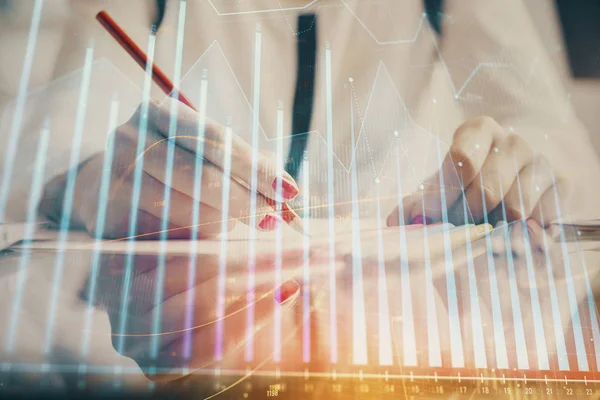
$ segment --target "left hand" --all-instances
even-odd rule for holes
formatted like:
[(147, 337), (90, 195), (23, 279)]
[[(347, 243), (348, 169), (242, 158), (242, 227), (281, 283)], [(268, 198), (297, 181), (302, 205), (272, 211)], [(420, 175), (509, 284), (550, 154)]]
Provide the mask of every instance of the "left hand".
[[(241, 369), (246, 341), (252, 336), (256, 342), (271, 342), (276, 309), (280, 312), (282, 334), (287, 335), (294, 330), (294, 326), (287, 326), (286, 322), (295, 321), (296, 299), (300, 292), (300, 285), (293, 279), (303, 262), (303, 251), (283, 252), (281, 256), (283, 279), (279, 286), (275, 285), (273, 267), (277, 257), (273, 254), (256, 255), (254, 290), (248, 292), (247, 255), (232, 251), (227, 257), (227, 276), (222, 276), (220, 255), (198, 254), (193, 264), (188, 255), (137, 254), (132, 259), (122, 254), (103, 254), (100, 261), (99, 275), (90, 278), (82, 295), (96, 307), (106, 310), (110, 321), (112, 343), (117, 352), (134, 360), (150, 380), (165, 381), (181, 378), (184, 366), (192, 370), (206, 368), (216, 364), (217, 337), (221, 338), (219, 366), (234, 369)], [(247, 307), (251, 300), (253, 306), (254, 322), (252, 330), (247, 329)], [(108, 332), (91, 332), (94, 338)], [(152, 367), (156, 367), (156, 373), (151, 373)]]
[[(422, 190), (402, 199), (403, 215), (400, 215), (398, 206), (389, 216), (386, 225), (391, 226), (414, 223), (421, 223), (425, 219), (428, 223), (442, 221), (442, 206), (448, 207), (448, 222), (458, 225), (469, 223), (481, 223), (484, 219), (484, 215), (488, 215), (490, 223), (505, 219), (509, 221), (530, 218), (545, 226), (559, 216), (555, 200), (564, 208), (569, 192), (567, 183), (555, 174), (548, 160), (533, 151), (521, 136), (507, 132), (491, 117), (479, 117), (468, 120), (459, 127), (454, 134), (452, 144), (438, 172), (423, 182)], [(445, 204), (443, 204), (440, 187), (442, 181), (445, 192)], [(466, 218), (464, 210), (466, 200)]]

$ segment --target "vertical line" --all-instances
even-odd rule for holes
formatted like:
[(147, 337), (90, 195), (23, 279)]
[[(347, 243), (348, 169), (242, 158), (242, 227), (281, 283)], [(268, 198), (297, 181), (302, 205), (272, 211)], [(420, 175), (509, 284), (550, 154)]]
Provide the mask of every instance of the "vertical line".
[(69, 168), (65, 185), (58, 242), (58, 249), (55, 260), (51, 297), (48, 312), (44, 344), (44, 354), (48, 354), (51, 350), (54, 325), (54, 320), (56, 305), (60, 289), (64, 266), (64, 261), (70, 227), (74, 196), (77, 181), (78, 165), (80, 161), (80, 151), (83, 133), (90, 87), (91, 83), (92, 65), (94, 53), (93, 47), (88, 47), (86, 51), (86, 55), (78, 101), (78, 105), (73, 136), (69, 162)]
[[(178, 112), (180, 105), (178, 101), (172, 101), (171, 103), (168, 138), (167, 145), (167, 153), (165, 165), (164, 202), (162, 212), (157, 271), (155, 286), (154, 306), (152, 318), (152, 331), (153, 335), (150, 342), (150, 354), (151, 358), (156, 359), (158, 355), (161, 336), (156, 334), (160, 332), (162, 321), (162, 305), (164, 294), (164, 284), (166, 264), (166, 249), (168, 236), (172, 180), (173, 172), (173, 166), (175, 155), (176, 141), (173, 137), (177, 135)], [(186, 0), (181, 0), (180, 4), (175, 58), (174, 75), (173, 83), (175, 88), (174, 98), (179, 98), (178, 88), (180, 87), (181, 75), (181, 68), (183, 52), (185, 19), (186, 17)]]
[[(417, 359), (412, 302), (412, 298), (408, 255), (405, 229), (400, 229), (400, 263), (401, 281), (402, 303), (402, 324), (403, 346), (404, 359), (403, 362), (405, 366), (417, 366)], [(396, 138), (396, 151), (397, 155), (396, 162), (398, 190), (399, 226), (405, 226), (403, 203), (403, 196), (401, 183), (402, 177), (400, 163), (401, 154), (399, 146), (399, 140)]]
[[(32, 237), (35, 231), (35, 224), (38, 214), (38, 204), (42, 194), (44, 183), (44, 175), (48, 146), (50, 131), (50, 124), (47, 118), (43, 124), (38, 143), (34, 172), (29, 195), (27, 214), (27, 220), (25, 237)], [(31, 254), (31, 250), (26, 248), (22, 252), (19, 263), (17, 279), (15, 285), (16, 289), (9, 320), (6, 340), (4, 348), (7, 353), (12, 353), (13, 349), (15, 334), (18, 323), (19, 315), (26, 278)]]
[(583, 336), (578, 307), (578, 303), (573, 284), (572, 274), (564, 229), (562, 222), (562, 215), (559, 202), (558, 193), (556, 186), (556, 179), (552, 171), (552, 183), (555, 203), (555, 207), (557, 215), (556, 222), (559, 227), (559, 231), (563, 262), (564, 269), (567, 282), (567, 289), (569, 305), (576, 349), (578, 368), (581, 371), (588, 371), (589, 369)]
[(532, 311), (532, 315), (534, 326), (534, 332), (536, 339), (536, 346), (538, 362), (538, 369), (543, 370), (550, 370), (547, 347), (543, 325), (542, 315), (537, 288), (536, 278), (531, 251), (530, 242), (529, 231), (526, 224), (525, 212), (518, 166), (517, 161), (515, 156), (514, 161), (516, 172), (516, 177), (521, 213), (522, 217), (521, 224), (525, 245), (525, 252), (527, 267)]
[(190, 256), (188, 274), (188, 289), (186, 303), (185, 326), (186, 331), (184, 341), (183, 352), (185, 359), (190, 359), (192, 350), (192, 327), (194, 322), (193, 318), (195, 305), (196, 270), (197, 266), (197, 242), (199, 230), (200, 216), (200, 204), (202, 191), (203, 169), (204, 141), (206, 122), (207, 92), (208, 81), (207, 80), (207, 72), (205, 68), (202, 73), (198, 119), (197, 121), (198, 137), (196, 144), (196, 156), (194, 172), (194, 185), (193, 194), (192, 215), (190, 245)]
[[(277, 131), (276, 146), (277, 176), (281, 176), (284, 165), (283, 154), (283, 103), (279, 100), (277, 112)], [(276, 238), (275, 249), (276, 253), (275, 268), (275, 288), (279, 288), (282, 283), (282, 248), (283, 244), (282, 235), (282, 224), (279, 224), (276, 234)], [(276, 363), (281, 362), (281, 309), (278, 305), (274, 304), (274, 349), (273, 358)], [(277, 178), (276, 191), (276, 198), (280, 199), (283, 198), (282, 193), (282, 180)], [(281, 206), (281, 202), (277, 202), (276, 210), (279, 216), (282, 211)]]
[(427, 224), (425, 220), (426, 213), (425, 212), (423, 193), (422, 194), (422, 214), (424, 218), (423, 236), (424, 240), (425, 287), (426, 304), (427, 322), (429, 358), (429, 367), (442, 367), (438, 323), (435, 304), (431, 262), (428, 240), (428, 231)]
[(594, 345), (594, 349), (596, 358), (596, 366), (597, 370), (600, 370), (600, 331), (597, 310), (593, 292), (591, 287), (584, 255), (583, 251), (581, 248), (579, 241), (577, 241), (578, 253), (581, 261), (584, 274), (588, 307), (590, 318)]
[(306, 363), (310, 362), (311, 350), (310, 297), (310, 208), (310, 166), (307, 152), (305, 151), (302, 165), (303, 171), (303, 219), (305, 234), (303, 240), (304, 247), (303, 272), (304, 279), (303, 280), (303, 361)]
[(379, 186), (377, 186), (377, 210), (378, 232), (378, 313), (379, 319), (378, 323), (379, 331), (379, 365), (393, 365), (390, 325), (390, 321), (387, 290), (385, 258), (383, 243), (383, 236), (381, 222), (381, 218), (380, 195)]
[(250, 190), (250, 213), (249, 223), (250, 227), (249, 242), (250, 242), (248, 268), (248, 306), (247, 317), (245, 358), (247, 362), (252, 361), (254, 354), (254, 321), (255, 259), (256, 255), (255, 242), (255, 235), (257, 204), (257, 164), (259, 155), (258, 151), (259, 145), (261, 81), (261, 60), (262, 38), (261, 29), (259, 24), (257, 24), (255, 34), (254, 62), (253, 67), (253, 97), (252, 144), (252, 159), (251, 166), (252, 172)]
[(108, 198), (110, 187), (115, 140), (116, 136), (113, 131), (117, 125), (119, 105), (119, 101), (115, 95), (112, 101), (109, 116), (109, 121), (107, 131), (107, 143), (103, 161), (101, 181), (98, 199), (98, 207), (95, 225), (95, 234), (96, 240), (93, 251), (92, 258), (90, 276), (90, 282), (87, 305), (84, 318), (83, 339), (81, 345), (81, 354), (82, 358), (88, 357), (89, 347), (90, 332), (92, 324), (92, 317), (94, 309), (97, 282), (101, 256), (102, 243), (101, 239), (104, 235), (105, 221), (107, 216)]
[(337, 337), (336, 283), (335, 260), (335, 223), (334, 204), (335, 200), (334, 191), (333, 158), (333, 127), (332, 104), (332, 78), (331, 55), (330, 43), (326, 41), (325, 48), (325, 65), (327, 117), (327, 153), (328, 193), (328, 214), (329, 236), (330, 243), (329, 250), (329, 280), (330, 302), (330, 329), (331, 351), (331, 362), (335, 364), (338, 360)]
[[(135, 237), (137, 229), (138, 212), (144, 168), (144, 160), (141, 156), (135, 164), (130, 208), (127, 247), (127, 251), (125, 257), (125, 267), (121, 300), (121, 306), (117, 331), (118, 334), (116, 351), (122, 354), (125, 346), (128, 312), (130, 289), (135, 259)], [(156, 40), (156, 36), (152, 33), (149, 37), (148, 44), (148, 61), (146, 65), (145, 75), (140, 112), (140, 123), (139, 121), (136, 155), (141, 155), (145, 150), (148, 125), (148, 119), (152, 79), (152, 67), (154, 60), (154, 56)]]
[[(480, 308), (475, 269), (472, 252), (471, 238), (469, 229), (465, 229), (466, 237), (467, 262), (471, 311), (471, 320), (473, 340), (475, 365), (476, 368), (487, 368), (487, 363)], [(464, 222), (465, 226), (469, 225), (467, 210), (467, 204), (463, 182), (464, 182), (461, 170), (461, 189), (463, 201), (463, 206)]]
[[(551, 305), (553, 318), (553, 325), (558, 358), (559, 370), (564, 371), (569, 371), (570, 369), (568, 356), (564, 337), (562, 319), (561, 320), (560, 310), (553, 272), (553, 267), (548, 245), (546, 234), (542, 235), (543, 239), (544, 251), (549, 288)], [(542, 207), (540, 207), (540, 220), (544, 222)], [(596, 337), (594, 337), (594, 341), (596, 342)], [(595, 343), (595, 347), (599, 344)]]
[[(368, 363), (367, 348), (367, 341), (365, 315), (364, 296), (361, 246), (360, 223), (360, 215), (358, 189), (358, 182), (356, 166), (356, 153), (352, 151), (351, 164), (352, 215), (352, 238), (353, 242), (352, 253), (352, 306), (353, 310), (352, 315), (353, 328), (352, 329), (353, 351), (353, 363), (364, 365)], [(351, 130), (351, 136), (352, 146), (354, 146), (355, 139), (353, 101), (351, 93), (350, 100)]]
[(5, 159), (1, 181), (2, 183), (0, 190), (0, 222), (3, 221), (11, 185), (12, 173), (13, 166), (17, 152), (18, 144), (21, 135), (20, 133), (27, 96), (27, 91), (29, 84), (39, 30), (41, 16), (44, 0), (36, 0), (33, 8), (31, 24), (29, 31), (25, 57), (17, 95), (8, 144), (5, 149)]
[[(449, 229), (443, 229), (445, 263), (446, 285), (448, 301), (448, 311), (451, 351), (452, 367), (456, 368), (460, 368), (464, 367), (464, 361), (463, 348), (460, 328), (461, 324), (459, 315), (453, 262), (452, 257), (452, 248)], [(443, 167), (439, 171), (440, 195), (442, 218), (442, 222), (447, 225), (448, 221)], [(437, 147), (438, 165), (442, 165), (442, 161), (439, 136), (437, 139)]]
[(222, 208), (221, 233), (219, 261), (219, 268), (217, 298), (217, 316), (216, 327), (215, 350), (215, 360), (222, 360), (223, 354), (223, 330), (225, 309), (226, 281), (227, 255), (227, 246), (229, 205), (231, 178), (232, 150), (232, 124), (231, 117), (228, 117), (225, 132), (223, 175), (222, 194), (223, 203)]
[[(490, 235), (486, 235), (486, 250), (488, 270), (490, 285), (490, 291), (494, 337), (496, 359), (497, 369), (508, 369), (508, 359), (502, 316), (502, 309), (500, 301), (499, 292), (494, 259), (492, 244)], [(481, 195), (484, 219), (486, 225), (489, 223), (483, 180), (481, 173), (480, 178)]]
[[(522, 317), (518, 288), (517, 287), (514, 263), (512, 252), (512, 247), (510, 237), (510, 227), (507, 226), (505, 236), (505, 247), (507, 262), (509, 288), (511, 300), (516, 347), (517, 359), (517, 365), (519, 369), (529, 369), (529, 364)], [(503, 220), (508, 222), (505, 203), (501, 202)], [(501, 179), (498, 175), (498, 182), (500, 190), (500, 198), (504, 198)], [(484, 187), (482, 184), (482, 192)]]

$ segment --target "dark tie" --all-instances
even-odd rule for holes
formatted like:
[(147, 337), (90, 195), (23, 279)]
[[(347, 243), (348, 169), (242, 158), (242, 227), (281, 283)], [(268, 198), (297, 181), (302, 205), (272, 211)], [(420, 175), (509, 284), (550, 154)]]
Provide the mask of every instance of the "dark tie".
[(163, 21), (165, 13), (166, 7), (166, 0), (156, 0), (156, 12), (154, 20), (152, 26), (155, 32), (156, 31), (160, 28), (160, 27)]
[(313, 109), (315, 80), (316, 60), (317, 25), (317, 16), (314, 14), (303, 14), (298, 17), (297, 38), (297, 76), (293, 108), (292, 123), (292, 140), (288, 160), (285, 167), (287, 171), (292, 177), (296, 178), (300, 169), (308, 141)]

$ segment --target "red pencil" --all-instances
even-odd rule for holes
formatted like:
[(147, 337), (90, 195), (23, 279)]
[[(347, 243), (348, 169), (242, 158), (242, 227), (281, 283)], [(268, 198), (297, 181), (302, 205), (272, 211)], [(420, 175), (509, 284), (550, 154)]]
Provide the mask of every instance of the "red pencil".
[[(117, 24), (109, 15), (106, 11), (102, 11), (97, 14), (96, 18), (111, 35), (130, 55), (144, 70), (148, 61), (147, 55), (143, 51)], [(174, 97), (176, 89), (170, 79), (154, 64), (152, 64), (152, 77), (154, 82), (169, 96)], [(193, 105), (182, 93), (178, 93), (178, 100), (197, 111)]]
[[(100, 23), (132, 58), (136, 61), (139, 66), (145, 70), (148, 63), (148, 58), (144, 51), (138, 46), (110, 16), (106, 11), (102, 11), (97, 14), (96, 18)], [(175, 98), (194, 110), (197, 111), (196, 107), (189, 101), (185, 95), (175, 88), (171, 80), (153, 63), (152, 66), (152, 79), (161, 89), (167, 95)], [(298, 215), (288, 207), (286, 203), (281, 203), (281, 216), (283, 220), (296, 230), (304, 234), (304, 228)], [(277, 202), (272, 199), (266, 198), (268, 204), (276, 210)]]

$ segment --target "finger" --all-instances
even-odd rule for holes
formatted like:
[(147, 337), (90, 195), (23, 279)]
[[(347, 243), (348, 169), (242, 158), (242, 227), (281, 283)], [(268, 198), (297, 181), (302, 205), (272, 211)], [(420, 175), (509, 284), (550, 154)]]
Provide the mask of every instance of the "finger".
[[(516, 183), (517, 174), (525, 165), (529, 164), (532, 158), (532, 152), (522, 138), (516, 135), (510, 135), (500, 141), (495, 142), (478, 175), (466, 189), (465, 194), (470, 211), (475, 221), (481, 221), (485, 215), (497, 207), (511, 188)], [(518, 198), (516, 204), (510, 206), (519, 205)]]
[[(206, 204), (198, 203), (185, 194), (170, 188), (169, 197), (169, 202), (165, 202), (165, 185), (154, 177), (146, 173), (142, 173), (141, 182), (138, 197), (138, 215), (136, 219), (138, 225), (137, 234), (145, 235), (162, 232), (166, 226), (160, 222), (165, 211), (167, 211), (167, 230), (176, 229), (180, 231), (186, 231), (193, 226), (198, 226), (197, 232), (198, 238), (205, 238), (212, 237), (222, 232), (222, 212)], [(119, 183), (118, 190), (113, 198), (107, 214), (108, 223), (106, 225), (108, 230), (115, 230), (115, 223), (122, 228), (119, 229), (125, 236), (130, 218), (123, 218), (124, 214), (129, 216), (134, 192), (132, 179), (127, 179)], [(235, 225), (235, 218), (227, 221), (226, 229), (230, 231)], [(198, 207), (194, 216), (194, 206)], [(189, 234), (182, 237), (189, 238)], [(179, 232), (178, 237), (183, 233)]]
[[(231, 135), (231, 152), (227, 155), (226, 142), (227, 128), (213, 121), (208, 120), (205, 125), (204, 136), (204, 152), (203, 157), (223, 169), (225, 157), (231, 156), (231, 173), (249, 186), (253, 183), (253, 174), (256, 173), (256, 191), (272, 199), (279, 199), (276, 195), (276, 189), (279, 181), (281, 185), (281, 192), (283, 199), (290, 200), (298, 195), (298, 187), (294, 179), (284, 170), (282, 165), (278, 165), (277, 160), (260, 151), (256, 152), (256, 167), (253, 171), (252, 157), (254, 153), (252, 147), (237, 135)], [(182, 103), (174, 99), (165, 102), (157, 111), (156, 121), (159, 132), (166, 138), (169, 134), (169, 129), (171, 121), (171, 112), (173, 104), (177, 107), (178, 117), (176, 131), (178, 145), (191, 152), (195, 152), (200, 135), (198, 131), (197, 113)]]
[[(475, 237), (469, 237), (461, 246), (453, 246), (452, 255), (452, 265), (456, 271), (465, 270), (470, 259), (476, 263), (476, 259), (486, 254), (487, 250), (485, 243), (485, 241), (477, 241), (483, 237), (479, 235)], [(437, 254), (437, 257), (431, 260), (431, 271), (433, 279), (443, 276), (447, 273), (448, 263), (445, 254)], [(467, 241), (472, 242), (470, 248), (464, 245)], [(471, 232), (469, 231), (465, 231), (464, 235)]]
[(509, 224), (509, 234), (511, 249), (512, 254), (517, 258), (525, 256), (526, 249), (529, 244), (529, 235), (526, 224), (523, 220), (519, 220), (513, 222)]
[[(424, 183), (424, 206), (429, 217), (434, 221), (442, 220), (442, 207), (449, 207), (454, 204), (461, 194), (461, 187), (467, 187), (476, 177), (483, 165), (494, 140), (496, 140), (504, 134), (502, 127), (489, 117), (480, 117), (469, 121), (460, 126), (455, 133), (452, 144), (448, 153), (442, 163), (440, 170)], [(413, 217), (420, 214), (420, 205), (414, 203), (409, 214)], [(444, 193), (439, 189), (442, 184), (444, 188)], [(443, 194), (445, 198), (441, 199)]]
[[(410, 224), (414, 224), (413, 219), (414, 216), (411, 215), (412, 209), (415, 204), (421, 205), (422, 201), (422, 196), (420, 191), (403, 198), (399, 206), (395, 207), (388, 217), (386, 223), (388, 227), (397, 226), (401, 226)], [(419, 209), (418, 216), (421, 212)]]
[(525, 219), (531, 216), (541, 197), (552, 184), (552, 171), (548, 162), (541, 156), (535, 156), (531, 163), (524, 166), (519, 173), (518, 180), (517, 178), (503, 200), (506, 205), (506, 213), (509, 221), (521, 219)]
[[(146, 172), (164, 184), (169, 181), (171, 187), (185, 195), (219, 210), (223, 209), (224, 205), (228, 205), (228, 216), (239, 219), (249, 225), (251, 221), (251, 191), (213, 164), (205, 162), (202, 169), (201, 189), (199, 195), (194, 192), (195, 179), (194, 174), (197, 157), (191, 153), (179, 148), (175, 148), (171, 175), (165, 165), (167, 157), (168, 143), (160, 142), (145, 153), (144, 160), (144, 168)], [(262, 195), (256, 195), (255, 227), (265, 230), (273, 230), (281, 223), (281, 219), (273, 210)], [(228, 183), (229, 191), (224, 193), (223, 186), (224, 182)]]
[(130, 222), (131, 208), (130, 202), (119, 202), (121, 203), (113, 202), (111, 205), (111, 209), (107, 214), (105, 222), (105, 228), (101, 236), (106, 239), (119, 239), (134, 238), (137, 240), (156, 240), (164, 238), (165, 234), (167, 239), (172, 240), (179, 240), (190, 239), (192, 236), (191, 228), (179, 226), (169, 222), (165, 231), (164, 225), (161, 218), (153, 215), (143, 210), (136, 210), (137, 215), (133, 229)]
[(551, 223), (556, 222), (560, 216), (563, 219), (570, 214), (573, 210), (577, 209), (576, 201), (581, 201), (580, 199), (576, 199), (572, 196), (573, 190), (570, 184), (566, 180), (558, 179), (544, 192), (532, 213), (532, 218), (537, 222), (545, 229), (549, 227)]
[[(171, 297), (209, 280), (216, 278), (220, 272), (221, 264), (226, 263), (228, 280), (232, 286), (229, 290), (242, 293), (248, 284), (247, 278), (248, 270), (247, 260), (248, 254), (242, 255), (232, 252), (224, 255), (208, 255), (204, 254), (193, 256), (188, 255), (182, 256), (165, 256), (164, 261), (165, 265), (164, 296), (163, 301)], [(304, 256), (302, 252), (291, 251), (281, 253), (279, 261), (275, 254), (262, 254), (255, 257), (254, 286), (270, 285), (273, 281), (273, 271), (277, 262), (281, 264), (282, 273), (286, 275), (293, 275), (297, 269), (303, 266)], [(156, 267), (159, 266), (160, 256), (156, 255), (153, 259), (144, 258), (145, 265), (141, 266), (136, 259), (136, 269), (145, 268), (143, 278), (156, 283), (158, 271)], [(154, 266), (154, 268), (148, 268), (147, 265)], [(216, 295), (212, 293), (207, 295)]]
[[(189, 348), (190, 354), (185, 360), (185, 364), (191, 369), (205, 368), (217, 362), (215, 356), (223, 362), (229, 362), (243, 351), (245, 343), (252, 337), (259, 334), (271, 334), (273, 329), (265, 329), (273, 325), (275, 309), (279, 307), (281, 318), (292, 309), (299, 294), (300, 286), (294, 281), (286, 281), (277, 290), (268, 289), (256, 294), (253, 305), (255, 319), (251, 327), (247, 325), (247, 297), (243, 296), (227, 305), (223, 318), (213, 319), (204, 324), (195, 323), (193, 327), (179, 335), (173, 340), (166, 339), (161, 346), (163, 357), (158, 357), (169, 366), (173, 368), (181, 367), (181, 357), (175, 357), (169, 362), (169, 357), (176, 351), (181, 351), (186, 341), (190, 342)], [(210, 303), (210, 307), (214, 307), (216, 303), (213, 298)], [(169, 380), (174, 378), (169, 375)]]
[[(204, 238), (213, 237), (222, 232), (223, 226), (222, 222), (223, 216), (221, 211), (205, 203), (199, 203), (186, 195), (174, 189), (170, 189), (168, 203), (164, 201), (165, 189), (165, 185), (151, 175), (144, 173), (142, 179), (142, 193), (139, 198), (139, 208), (158, 218), (162, 218), (166, 208), (168, 221), (173, 224), (180, 227), (188, 227), (197, 226), (198, 238)], [(235, 225), (236, 220), (228, 218), (225, 226), (228, 231), (232, 229)], [(198, 207), (196, 213), (197, 221), (193, 220), (194, 206)]]

